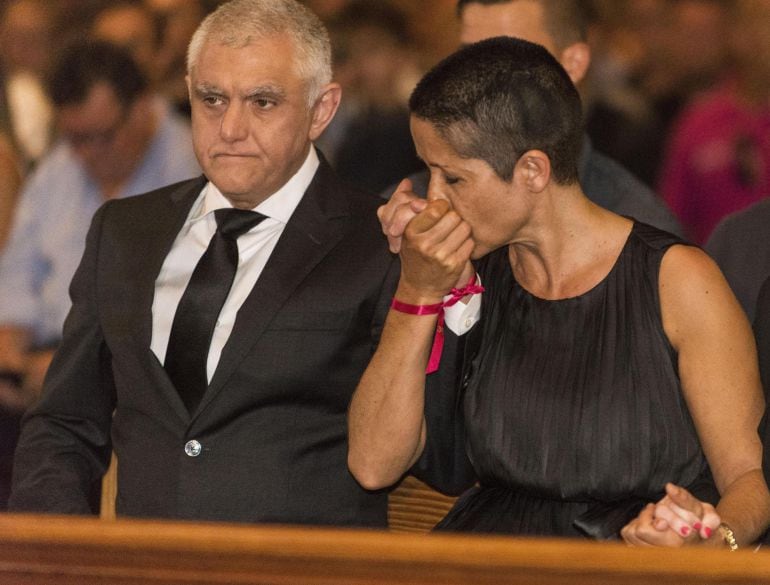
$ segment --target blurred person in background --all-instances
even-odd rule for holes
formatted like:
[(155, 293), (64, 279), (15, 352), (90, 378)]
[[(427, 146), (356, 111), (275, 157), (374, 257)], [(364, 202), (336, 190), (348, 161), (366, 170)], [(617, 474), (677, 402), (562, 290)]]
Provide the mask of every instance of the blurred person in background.
[[(766, 197), (770, 191), (770, 3), (765, 0), (742, 0), (735, 3), (729, 14), (725, 36), (729, 41), (730, 69), (724, 80), (694, 101), (683, 111), (672, 132), (666, 153), (660, 187), (661, 193), (684, 225), (693, 241), (702, 244), (707, 241), (717, 223), (728, 214), (741, 210)], [(721, 244), (712, 243), (711, 249), (715, 251)]]
[(1, 385), (7, 394), (20, 398), (22, 406), (32, 402), (38, 393), (53, 352), (60, 339), (62, 324), (71, 305), (67, 290), (84, 248), (86, 233), (93, 213), (105, 200), (132, 195), (198, 175), (200, 171), (192, 150), (190, 129), (185, 119), (173, 116), (153, 97), (146, 78), (125, 50), (105, 42), (86, 40), (67, 48), (57, 61), (48, 84), (61, 137), (24, 183), (8, 242), (0, 258), (0, 371), (7, 373)]
[[(20, 430), (19, 423), (19, 413), (26, 405), (20, 394), (11, 387), (18, 381), (11, 372), (0, 372), (0, 510), (5, 509), (10, 490), (12, 463), (14, 450)], [(0, 133), (0, 254), (9, 232), (22, 178), (19, 160), (9, 139)]]
[(8, 0), (0, 13), (0, 130), (4, 130), (14, 145), (25, 167), (31, 167), (46, 151), (50, 144), (53, 131), (53, 109), (44, 87), (44, 78), (48, 71), (56, 40), (57, 4), (48, 0)]
[(652, 129), (641, 136), (635, 151), (640, 160), (643, 177), (657, 187), (660, 194), (660, 178), (663, 155), (674, 122), (687, 104), (720, 80), (727, 67), (727, 39), (726, 30), (727, 10), (734, 0), (626, 0), (624, 19), (627, 25), (626, 30), (636, 44), (635, 57), (635, 62), (630, 63), (632, 85), (645, 99), (653, 117), (650, 122)]
[(366, 0), (356, 0), (338, 11), (329, 23), (334, 49), (336, 75), (342, 85), (345, 96), (341, 110), (319, 141), (319, 146), (343, 179), (367, 191), (377, 193), (423, 166), (416, 155), (410, 133), (406, 103), (409, 94), (419, 76), (405, 15), (389, 3)]
[(615, 159), (651, 188), (655, 185), (657, 156), (650, 156), (650, 145), (659, 143), (657, 118), (649, 100), (633, 83), (631, 76), (640, 51), (636, 38), (630, 31), (626, 16), (627, 1), (623, 0), (594, 0), (587, 5), (593, 7), (587, 38), (591, 51), (591, 66), (581, 87), (581, 95), (586, 113), (586, 130), (597, 150)]
[(706, 242), (704, 248), (709, 255), (717, 262), (750, 321), (755, 318), (757, 302), (761, 285), (770, 274), (770, 239), (768, 239), (768, 227), (770, 223), (770, 199), (765, 198), (742, 210), (729, 214), (718, 223)]
[(680, 152), (681, 162), (689, 167), (679, 172), (691, 180), (688, 213), (696, 214), (702, 206), (707, 211), (718, 206), (745, 207), (721, 219), (707, 240), (705, 250), (716, 260), (750, 319), (754, 318), (760, 286), (770, 274), (770, 240), (767, 235), (770, 222), (770, 136), (770, 3), (752, 0), (742, 1), (735, 7), (733, 42), (736, 64), (731, 78), (693, 109), (687, 122), (683, 121), (681, 141), (685, 142), (684, 132), (694, 132), (689, 152)]
[(10, 230), (18, 194), (22, 179), (22, 173), (20, 160), (8, 137), (0, 132), (0, 254), (8, 236)]
[(186, 71), (185, 63), (187, 47), (194, 32), (204, 17), (219, 4), (220, 0), (143, 0), (146, 6), (155, 14), (159, 28), (159, 45), (155, 54), (154, 75), (158, 90), (167, 98), (180, 113), (190, 116), (190, 108), (185, 79)]
[(350, 0), (304, 0), (303, 3), (311, 9), (314, 13), (318, 15), (321, 20), (328, 24), (329, 20), (335, 17), (337, 13), (349, 4)]
[[(13, 453), (20, 430), (18, 413), (26, 405), (21, 396), (11, 386), (17, 381), (11, 373), (10, 386), (4, 378), (4, 374), (0, 371), (0, 510), (5, 509), (10, 490)], [(9, 139), (0, 132), (0, 254), (9, 232), (22, 178), (20, 162)]]
[[(457, 11), (460, 18), (460, 42), (465, 45), (496, 36), (510, 36), (541, 44), (558, 59), (580, 90), (591, 63), (591, 49), (587, 41), (588, 30), (591, 20), (589, 5), (579, 0), (458, 0)], [(680, 226), (663, 201), (637, 178), (615, 161), (595, 150), (589, 137), (585, 134), (581, 154), (579, 170), (581, 184), (588, 198), (598, 205), (622, 215), (626, 215), (678, 235), (682, 234)], [(421, 196), (426, 192), (429, 174), (423, 171), (409, 177), (413, 191)], [(386, 198), (394, 189), (389, 187), (383, 194)]]
[(419, 64), (424, 72), (457, 48), (458, 24), (456, 16), (456, 0), (423, 0), (419, 2), (412, 0), (393, 0), (394, 4), (408, 15), (412, 37), (420, 59)]
[(627, 11), (628, 22), (634, 25), (643, 47), (642, 60), (637, 76), (639, 85), (655, 103), (656, 108), (663, 117), (675, 116), (682, 106), (700, 91), (710, 88), (723, 75), (727, 62), (727, 37), (725, 33), (725, 21), (730, 7), (735, 0), (629, 0)]
[(156, 73), (161, 39), (155, 13), (138, 0), (117, 0), (109, 3), (101, 10), (96, 13), (90, 27), (90, 33), (94, 38), (110, 42), (127, 50), (150, 81), (154, 82), (157, 77)]
[[(55, 40), (56, 5), (46, 0), (10, 0), (0, 5), (0, 254), (5, 246), (15, 214), (22, 177), (47, 151), (53, 134), (53, 108), (43, 86)], [(5, 509), (9, 495), (13, 455), (19, 433), (20, 413), (28, 402), (16, 388), (21, 380), (15, 371), (0, 368), (0, 509)]]

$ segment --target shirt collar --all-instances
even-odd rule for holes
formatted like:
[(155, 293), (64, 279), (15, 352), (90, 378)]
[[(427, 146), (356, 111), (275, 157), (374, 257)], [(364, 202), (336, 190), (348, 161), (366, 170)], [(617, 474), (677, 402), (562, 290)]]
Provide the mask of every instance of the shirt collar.
[[(288, 222), (310, 184), (320, 164), (319, 158), (315, 149), (311, 144), (308, 155), (300, 168), (282, 187), (252, 210), (283, 223)], [(201, 203), (191, 219), (195, 222), (218, 209), (227, 208), (232, 208), (232, 204), (210, 180), (203, 189), (203, 197)]]

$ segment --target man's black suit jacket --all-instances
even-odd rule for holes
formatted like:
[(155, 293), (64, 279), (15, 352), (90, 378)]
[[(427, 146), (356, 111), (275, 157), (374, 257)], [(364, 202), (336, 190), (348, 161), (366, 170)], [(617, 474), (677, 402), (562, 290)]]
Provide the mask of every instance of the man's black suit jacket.
[[(185, 519), (381, 526), (386, 525), (386, 493), (369, 493), (359, 487), (347, 469), (346, 412), (351, 395), (376, 346), (399, 273), (398, 259), (389, 253), (375, 213), (382, 201), (342, 186), (324, 162), (285, 229), (260, 278), (241, 309), (214, 376), (198, 409), (190, 416), (150, 346), (154, 284), (162, 264), (205, 180), (191, 180), (133, 198), (108, 202), (95, 214), (82, 261), (71, 285), (73, 307), (65, 325), (63, 342), (52, 364), (41, 401), (27, 416), (16, 456), (11, 508), (17, 510), (91, 514), (89, 494), (105, 470), (112, 447), (119, 460), (117, 514)], [(188, 455), (185, 445), (196, 440), (202, 448), (198, 456)]]

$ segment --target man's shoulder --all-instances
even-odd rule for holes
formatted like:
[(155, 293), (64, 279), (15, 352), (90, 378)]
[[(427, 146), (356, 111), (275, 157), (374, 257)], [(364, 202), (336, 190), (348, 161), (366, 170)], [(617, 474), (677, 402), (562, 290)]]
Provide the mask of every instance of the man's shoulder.
[(351, 188), (348, 192), (351, 212), (353, 215), (360, 216), (369, 217), (374, 220), (377, 220), (379, 226), (379, 221), (376, 216), (377, 210), (384, 202), (382, 198), (375, 194), (355, 188)]
[(306, 194), (319, 200), (320, 205), (329, 213), (334, 214), (343, 210), (353, 216), (376, 219), (376, 211), (379, 206), (383, 205), (383, 201), (380, 197), (346, 181), (339, 176), (325, 160), (319, 166), (317, 173)]
[[(618, 197), (647, 198), (656, 197), (651, 189), (618, 162), (596, 150), (592, 148), (586, 153), (582, 168), (583, 173), (581, 179), (585, 191), (598, 191), (597, 198), (610, 197), (602, 192), (609, 186), (613, 187)], [(589, 198), (594, 199), (593, 193), (588, 193)]]
[(367, 259), (367, 270), (390, 265), (394, 257), (390, 252), (377, 215), (377, 209), (385, 203), (380, 197), (350, 184), (339, 178), (329, 165), (324, 163), (320, 166), (317, 174), (291, 218), (287, 227), (291, 227), (293, 232), (313, 230), (319, 227), (319, 234), (323, 233), (336, 242), (337, 251), (342, 251), (341, 255), (333, 253), (330, 258), (346, 258)]
[(590, 148), (585, 157), (580, 178), (582, 187), (588, 198), (605, 208), (621, 215), (629, 216), (643, 222), (680, 236), (684, 233), (681, 226), (665, 202), (640, 180), (616, 161)]
[(183, 201), (196, 197), (206, 184), (206, 179), (202, 175), (191, 179), (187, 179), (173, 183), (139, 194), (108, 201), (105, 205), (117, 210), (132, 210), (139, 211), (144, 210), (148, 211), (160, 205), (167, 206), (170, 202)]
[(136, 195), (123, 198), (118, 201), (125, 202), (134, 200), (143, 201), (148, 201), (166, 198), (172, 196), (182, 196), (188, 192), (196, 189), (200, 192), (206, 184), (207, 180), (202, 174), (198, 176), (170, 183), (151, 190)]
[(717, 225), (706, 243), (705, 248), (712, 256), (722, 256), (732, 253), (744, 254), (750, 251), (754, 253), (765, 250), (770, 251), (770, 246), (765, 247), (761, 245), (765, 240), (767, 227), (770, 222), (770, 199), (765, 199), (739, 211), (730, 214), (723, 218)]
[(723, 229), (727, 231), (742, 231), (748, 228), (750, 229), (761, 228), (766, 231), (770, 217), (770, 199), (764, 199), (756, 203), (738, 211), (731, 213), (723, 218), (719, 225)]

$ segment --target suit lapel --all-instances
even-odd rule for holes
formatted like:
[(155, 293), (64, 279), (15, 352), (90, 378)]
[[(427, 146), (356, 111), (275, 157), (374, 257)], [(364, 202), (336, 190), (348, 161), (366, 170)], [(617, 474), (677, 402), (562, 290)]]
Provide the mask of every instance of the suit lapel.
[(141, 315), (137, 332), (139, 344), (145, 348), (150, 346), (152, 331), (152, 307), (155, 289), (155, 282), (165, 259), (183, 225), (193, 203), (206, 183), (206, 179), (202, 177), (190, 182), (186, 182), (171, 192), (169, 197), (160, 202), (160, 207), (139, 230), (135, 241), (139, 251), (135, 256), (141, 265), (137, 267), (136, 277), (128, 280), (136, 284), (135, 296), (137, 314)]
[(238, 365), (252, 349), (273, 318), (304, 279), (344, 236), (349, 215), (348, 202), (327, 164), (323, 160), (314, 179), (288, 223), (256, 284), (238, 312), (232, 333), (223, 350), (217, 369), (198, 410), (199, 413), (221, 389)]
[(150, 209), (142, 208), (141, 222), (126, 221), (124, 228), (132, 231), (124, 236), (132, 243), (132, 265), (120, 267), (123, 274), (128, 274), (130, 278), (123, 278), (119, 284), (126, 290), (119, 296), (126, 303), (117, 309), (131, 316), (134, 326), (133, 345), (140, 370), (148, 373), (152, 384), (160, 389), (182, 420), (189, 420), (189, 414), (177, 392), (159, 361), (150, 348), (152, 333), (152, 309), (156, 280), (164, 261), (189, 212), (191, 206), (206, 183), (205, 176), (173, 187), (166, 198), (160, 198), (153, 202)]

